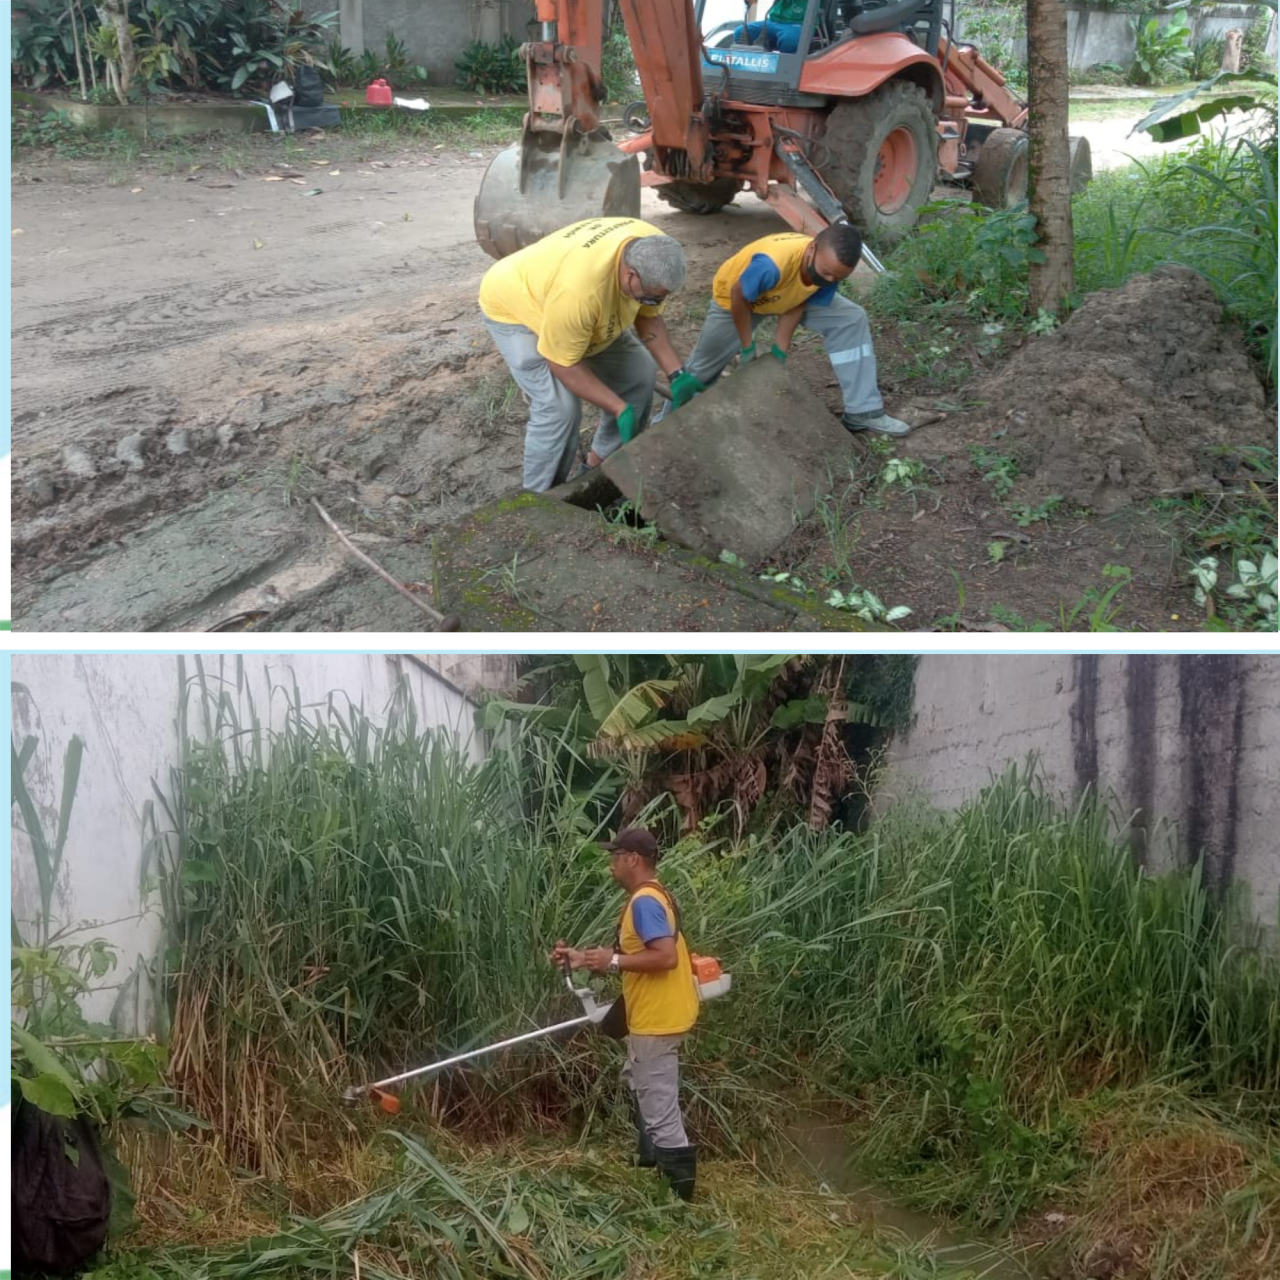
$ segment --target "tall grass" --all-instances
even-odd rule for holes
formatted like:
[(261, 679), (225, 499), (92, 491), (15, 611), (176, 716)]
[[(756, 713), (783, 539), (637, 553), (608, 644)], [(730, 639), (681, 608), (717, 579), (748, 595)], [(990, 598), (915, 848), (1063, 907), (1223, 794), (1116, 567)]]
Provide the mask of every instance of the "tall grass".
[[(760, 1115), (763, 1090), (805, 1083), (852, 1095), (876, 1081), (923, 1100), (913, 1141), (944, 1133), (981, 1151), (1016, 1143), (1072, 1094), (1155, 1079), (1262, 1109), (1280, 1094), (1279, 967), (1227, 908), (1215, 905), (1195, 869), (1159, 878), (1138, 870), (1094, 799), (1060, 812), (1029, 769), (1011, 771), (958, 815), (892, 813), (864, 834), (775, 828), (734, 845), (689, 836), (661, 864), (695, 949), (719, 955), (736, 977), (733, 996), (709, 1006), (692, 1047), (687, 1078), (703, 1133), (740, 1143)], [(336, 702), (305, 709), (289, 689), (287, 723), (274, 732), (252, 711), (243, 724), (214, 682), (195, 673), (203, 726), (181, 725), (187, 748), (166, 802), (173, 839), (155, 839), (171, 923), (172, 1073), (192, 1104), (221, 1128), (243, 1160), (271, 1169), (302, 1118), (328, 1115), (344, 1085), (563, 1018), (573, 1006), (545, 959), (554, 938), (604, 943), (611, 937), (620, 897), (595, 844), (618, 784), (578, 769), (570, 744), (518, 734), (476, 765), (449, 739), (421, 729), (407, 700), (396, 699), (380, 727), (361, 709)], [(499, 1123), (504, 1107), (554, 1117), (599, 1105), (613, 1087), (608, 1044), (587, 1036), (563, 1048), (534, 1046), (451, 1077), (431, 1098), (476, 1123)]]

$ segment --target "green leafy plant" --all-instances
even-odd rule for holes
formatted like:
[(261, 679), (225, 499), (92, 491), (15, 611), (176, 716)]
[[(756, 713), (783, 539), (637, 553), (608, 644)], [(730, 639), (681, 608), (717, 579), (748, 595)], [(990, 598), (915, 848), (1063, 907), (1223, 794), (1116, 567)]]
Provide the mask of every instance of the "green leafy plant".
[(1010, 508), (1010, 514), (1019, 527), (1026, 528), (1034, 523), (1048, 521), (1061, 504), (1062, 499), (1060, 495), (1051, 495), (1038, 504), (1020, 504)]
[[(1255, 559), (1240, 556), (1232, 567), (1232, 581), (1225, 587), (1224, 594), (1235, 607), (1240, 623), (1251, 628), (1274, 633), (1277, 629), (1277, 558), (1274, 545)], [(1195, 563), (1190, 572), (1194, 587), (1194, 602), (1212, 617), (1217, 615), (1220, 607), (1216, 596), (1221, 580), (1218, 557), (1206, 556)]]
[(82, 1002), (117, 965), (117, 953), (102, 936), (85, 936), (93, 926), (81, 924), (55, 928), (52, 915), (55, 890), (61, 876), (83, 756), (82, 739), (73, 736), (64, 756), (56, 826), (48, 831), (25, 778), (39, 742), (32, 736), (11, 744), (11, 779), (15, 824), (29, 843), (38, 894), (35, 920), (27, 921), (11, 916), (11, 1082), (27, 1101), (52, 1114), (69, 1117), (83, 1113), (106, 1125), (123, 1116), (137, 1116), (182, 1129), (200, 1123), (176, 1107), (161, 1078), (168, 1054), (152, 1039), (120, 1034), (111, 1023), (90, 1022), (82, 1011)]
[(491, 95), (520, 93), (525, 91), (527, 84), (526, 64), (520, 54), (520, 47), (509, 35), (497, 44), (487, 44), (477, 40), (467, 47), (455, 64), (459, 74), (459, 83), (471, 91)]
[(888, 459), (881, 472), (881, 482), (886, 486), (898, 485), (910, 490), (923, 473), (924, 467), (920, 460), (895, 458)]
[(306, 64), (327, 72), (330, 68), (322, 55), (337, 18), (337, 11), (311, 16), (301, 9), (292, 9), (276, 0), (239, 0), (225, 6), (201, 37), (199, 55), (204, 77), (211, 86), (237, 93), (243, 90), (261, 94), (279, 77), (291, 80), (297, 67)]
[(866, 588), (852, 586), (847, 588), (832, 590), (826, 598), (826, 603), (831, 607), (849, 612), (867, 621), (893, 623), (909, 616), (913, 610), (903, 605), (889, 607), (873, 592)]
[(1196, 38), (1192, 47), (1189, 69), (1190, 74), (1199, 81), (1220, 71), (1225, 50), (1225, 38), (1219, 34)]
[(1102, 571), (1104, 578), (1114, 579), (1110, 586), (1101, 590), (1090, 587), (1069, 612), (1063, 604), (1059, 609), (1061, 630), (1065, 632), (1075, 629), (1076, 623), (1084, 617), (1089, 632), (1107, 632), (1117, 630), (1112, 624), (1120, 611), (1119, 606), (1113, 607), (1114, 602), (1120, 591), (1129, 585), (1132, 580), (1132, 571), (1124, 565), (1105, 564)]
[(983, 480), (991, 486), (993, 492), (997, 498), (1002, 498), (1010, 492), (1018, 476), (1018, 468), (1016, 460), (1012, 457), (980, 445), (970, 445), (969, 456), (974, 467), (982, 473)]
[(628, 103), (640, 97), (640, 88), (636, 64), (624, 23), (617, 6), (612, 5), (609, 25), (602, 49), (601, 74), (608, 102)]
[(68, 85), (77, 82), (76, 48), (77, 32), (84, 39), (83, 28), (77, 28), (76, 8), (62, 0), (21, 0), (13, 5), (11, 43), (11, 68), (14, 81), (20, 86), (37, 89), (53, 85)]
[(1192, 62), (1190, 23), (1184, 10), (1174, 11), (1164, 26), (1157, 17), (1134, 18), (1132, 28), (1136, 43), (1135, 59), (1130, 71), (1130, 82), (1141, 85), (1157, 85), (1188, 71)]
[(1249, 618), (1256, 622), (1258, 629), (1274, 633), (1277, 629), (1277, 557), (1274, 551), (1266, 551), (1258, 563), (1242, 558), (1236, 561), (1235, 570), (1238, 580), (1226, 588), (1227, 595), (1243, 602)]

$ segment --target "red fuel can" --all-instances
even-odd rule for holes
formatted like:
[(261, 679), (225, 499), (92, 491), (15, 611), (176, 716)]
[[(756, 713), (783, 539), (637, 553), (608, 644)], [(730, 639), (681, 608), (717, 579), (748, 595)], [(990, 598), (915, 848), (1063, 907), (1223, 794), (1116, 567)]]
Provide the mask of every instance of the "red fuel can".
[(368, 86), (366, 92), (366, 101), (369, 106), (392, 106), (392, 91), (385, 79), (377, 79)]

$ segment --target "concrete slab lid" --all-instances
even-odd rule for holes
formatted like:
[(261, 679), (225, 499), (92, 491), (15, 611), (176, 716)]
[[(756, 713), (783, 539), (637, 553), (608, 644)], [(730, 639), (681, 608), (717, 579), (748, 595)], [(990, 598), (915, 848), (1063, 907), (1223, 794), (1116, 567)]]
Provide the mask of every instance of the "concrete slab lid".
[(844, 474), (853, 449), (851, 437), (829, 409), (778, 361), (767, 355), (734, 372), (607, 458), (602, 468), (608, 478), (668, 539), (715, 559), (726, 549), (751, 564), (765, 560), (792, 532), (797, 521), (812, 513), (818, 497), (832, 490), (832, 477)]

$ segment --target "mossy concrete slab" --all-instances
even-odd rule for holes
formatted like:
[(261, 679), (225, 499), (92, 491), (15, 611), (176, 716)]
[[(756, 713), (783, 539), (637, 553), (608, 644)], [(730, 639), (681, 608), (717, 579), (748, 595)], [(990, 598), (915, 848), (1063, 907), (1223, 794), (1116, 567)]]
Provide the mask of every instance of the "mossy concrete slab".
[(853, 451), (852, 438), (828, 408), (778, 361), (767, 356), (735, 371), (605, 460), (602, 469), (624, 495), (671, 540), (716, 559), (726, 549), (751, 564), (766, 560), (792, 533), (797, 523), (812, 512), (819, 496), (832, 492), (831, 476), (844, 474)]
[(51, 582), (32, 585), (14, 601), (14, 630), (26, 631), (142, 632), (179, 629), (250, 585), (266, 581), (277, 568), (292, 561), (314, 537), (300, 512), (247, 491), (234, 490), (214, 494), (195, 506), (162, 518), (139, 532), (107, 545), (78, 569), (63, 573)]
[(434, 577), (440, 593), (439, 609), (459, 615), (467, 632), (572, 631), (753, 632), (879, 629), (806, 598), (661, 541), (653, 532), (612, 526), (597, 513), (544, 495), (522, 494), (478, 510), (437, 535)]

